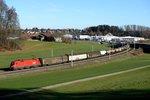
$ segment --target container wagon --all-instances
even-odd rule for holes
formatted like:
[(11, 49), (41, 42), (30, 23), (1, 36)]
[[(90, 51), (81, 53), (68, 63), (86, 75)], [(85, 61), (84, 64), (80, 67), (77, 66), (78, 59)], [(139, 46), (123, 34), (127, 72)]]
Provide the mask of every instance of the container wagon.
[(99, 51), (93, 51), (95, 52), (91, 52), (87, 53), (89, 59), (94, 58), (102, 56), (101, 55)]
[(64, 63), (68, 62), (68, 57), (66, 56), (60, 56), (58, 57), (50, 57), (44, 58), (40, 58), (40, 60), (42, 63), (41, 62), (42, 66), (46, 66), (51, 65)]
[(74, 61), (83, 60), (88, 58), (88, 55), (86, 54), (81, 54), (77, 55), (68, 55), (68, 61)]
[(107, 51), (105, 50), (101, 50), (103, 51), (100, 51), (101, 56), (102, 55), (106, 55)]

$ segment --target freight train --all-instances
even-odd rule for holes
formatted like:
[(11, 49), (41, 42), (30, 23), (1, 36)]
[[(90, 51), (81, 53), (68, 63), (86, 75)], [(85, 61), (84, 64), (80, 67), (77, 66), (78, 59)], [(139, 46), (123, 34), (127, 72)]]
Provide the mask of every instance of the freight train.
[(115, 53), (120, 52), (129, 48), (129, 46), (127, 45), (125, 46), (109, 50), (105, 50), (99, 51), (89, 52), (80, 54), (76, 54), (72, 55), (71, 54), (67, 54), (63, 56), (53, 57), (46, 57), (40, 58), (28, 59), (16, 60), (12, 61), (10, 65), (10, 69), (13, 70), (25, 69), (39, 67), (48, 66), (58, 64), (67, 63), (73, 61), (83, 60), (90, 59), (98, 57), (107, 55)]

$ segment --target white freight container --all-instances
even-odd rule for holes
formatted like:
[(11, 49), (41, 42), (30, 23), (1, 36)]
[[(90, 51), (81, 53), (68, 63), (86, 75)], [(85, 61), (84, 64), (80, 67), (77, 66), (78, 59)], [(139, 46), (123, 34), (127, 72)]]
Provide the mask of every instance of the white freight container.
[(119, 49), (117, 48), (114, 50), (117, 52), (119, 52)]
[(103, 51), (100, 51), (101, 56), (102, 55), (105, 55), (107, 53), (104, 49)]
[(77, 55), (72, 55), (74, 56), (70, 55), (69, 57), (69, 61), (73, 61), (78, 60), (87, 59), (87, 54), (81, 54)]
[(109, 54), (111, 53), (111, 50), (108, 50), (106, 51), (108, 55)]

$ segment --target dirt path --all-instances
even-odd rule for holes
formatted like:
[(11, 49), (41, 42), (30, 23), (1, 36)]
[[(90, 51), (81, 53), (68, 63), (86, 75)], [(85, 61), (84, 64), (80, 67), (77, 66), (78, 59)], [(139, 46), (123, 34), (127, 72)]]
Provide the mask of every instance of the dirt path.
[(130, 72), (142, 69), (150, 67), (150, 65), (145, 65), (147, 66), (142, 66), (140, 67), (127, 70), (118, 72), (116, 72), (108, 74), (97, 76), (92, 77), (88, 78), (81, 79), (73, 81), (62, 83), (57, 84), (44, 87), (36, 89), (28, 90), (27, 91), (14, 94), (4, 95), (6, 96), (0, 96), (0, 98), (4, 98), (16, 96), (23, 95), (29, 93), (41, 91), (54, 88), (58, 88), (59, 87), (68, 85), (77, 83), (82, 82), (83, 82), (96, 79), (107, 77), (121, 74)]

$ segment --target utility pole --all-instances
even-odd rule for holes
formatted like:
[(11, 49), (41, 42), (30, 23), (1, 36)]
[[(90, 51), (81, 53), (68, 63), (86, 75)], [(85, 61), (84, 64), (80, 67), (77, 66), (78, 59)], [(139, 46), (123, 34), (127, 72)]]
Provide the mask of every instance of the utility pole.
[(53, 49), (52, 47), (51, 54), (53, 58)]
[(71, 52), (71, 67), (73, 67), (73, 49)]
[(111, 54), (109, 52), (109, 61), (111, 58)]
[(135, 39), (134, 41), (134, 51), (135, 49)]
[(129, 50), (128, 52), (129, 49), (129, 44), (127, 44), (127, 57), (128, 55)]
[(94, 46), (92, 44), (92, 53), (94, 50)]
[[(111, 54), (109, 51), (109, 60), (111, 59)], [(109, 50), (110, 52), (111, 48), (109, 46)]]

